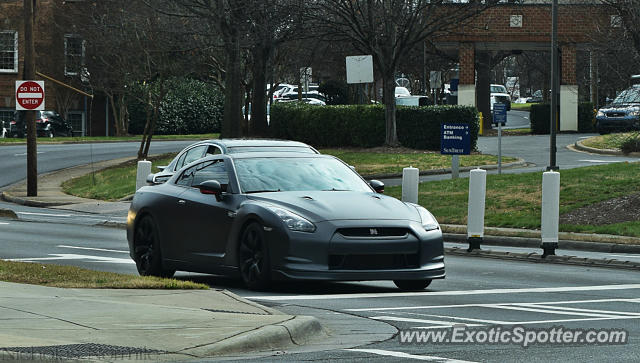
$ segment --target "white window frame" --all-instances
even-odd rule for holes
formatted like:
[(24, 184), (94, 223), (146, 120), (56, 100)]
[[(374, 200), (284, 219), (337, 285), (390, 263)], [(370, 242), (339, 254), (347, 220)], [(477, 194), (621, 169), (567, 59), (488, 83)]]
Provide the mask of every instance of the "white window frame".
[[(82, 70), (84, 66), (85, 54), (85, 40), (77, 34), (65, 34), (64, 37), (64, 72), (65, 76), (75, 76), (79, 75)], [(81, 41), (82, 48), (80, 56), (80, 63), (78, 67), (77, 71), (72, 71), (67, 68), (67, 60), (70, 55), (68, 53), (68, 38), (80, 39)], [(75, 54), (71, 56), (79, 56)]]
[(18, 73), (18, 62), (19, 64), (18, 57), (18, 31), (9, 30), (7, 31), (0, 31), (0, 33), (13, 33), (14, 35), (14, 65), (13, 69), (4, 69), (0, 68), (0, 73)]

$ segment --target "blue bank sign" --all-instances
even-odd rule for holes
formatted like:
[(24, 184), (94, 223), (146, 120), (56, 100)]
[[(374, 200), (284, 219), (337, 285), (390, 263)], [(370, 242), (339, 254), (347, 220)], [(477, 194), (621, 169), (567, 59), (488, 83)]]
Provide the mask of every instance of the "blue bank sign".
[(458, 123), (443, 123), (441, 126), (441, 154), (454, 155), (466, 155), (470, 154), (470, 130), (468, 124)]

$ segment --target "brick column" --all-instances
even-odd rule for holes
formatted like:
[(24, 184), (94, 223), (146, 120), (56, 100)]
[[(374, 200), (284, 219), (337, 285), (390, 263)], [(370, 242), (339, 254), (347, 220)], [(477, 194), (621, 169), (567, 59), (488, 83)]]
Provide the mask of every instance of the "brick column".
[(473, 43), (460, 43), (459, 54), (459, 84), (475, 84), (475, 48)]
[(576, 73), (576, 49), (575, 44), (561, 45), (561, 61), (560, 94), (560, 127), (560, 131), (578, 131), (578, 89)]
[(476, 106), (475, 77), (475, 47), (474, 43), (460, 43), (459, 52), (459, 75), (458, 98), (458, 105), (463, 105)]

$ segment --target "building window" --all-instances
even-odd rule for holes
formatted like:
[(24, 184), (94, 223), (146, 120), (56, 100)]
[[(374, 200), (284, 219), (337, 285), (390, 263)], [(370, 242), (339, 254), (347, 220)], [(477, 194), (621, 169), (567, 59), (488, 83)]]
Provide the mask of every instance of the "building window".
[(65, 75), (69, 76), (73, 76), (80, 75), (84, 63), (85, 47), (85, 43), (83, 39), (76, 35), (67, 34), (64, 38), (65, 52)]
[(84, 112), (78, 111), (69, 111), (67, 115), (67, 119), (71, 126), (73, 131), (73, 136), (85, 136), (85, 116)]
[(18, 35), (17, 31), (0, 31), (0, 73), (18, 73)]
[(620, 28), (622, 25), (622, 19), (620, 15), (611, 15), (610, 20), (611, 27), (616, 28)]
[(8, 129), (11, 121), (14, 119), (14, 114), (15, 110), (9, 109), (0, 109), (0, 134), (4, 135), (2, 129)]

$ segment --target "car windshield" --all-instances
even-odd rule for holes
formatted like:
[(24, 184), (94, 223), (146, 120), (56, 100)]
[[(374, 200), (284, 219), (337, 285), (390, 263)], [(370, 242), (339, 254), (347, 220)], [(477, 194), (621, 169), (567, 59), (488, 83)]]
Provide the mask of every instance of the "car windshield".
[(613, 103), (615, 104), (638, 103), (640, 103), (640, 87), (635, 87), (624, 90), (623, 92), (622, 92), (614, 99)]
[(409, 96), (411, 95), (407, 88), (403, 87), (396, 87), (395, 89), (395, 93), (396, 95)]
[(351, 169), (343, 163), (333, 158), (278, 157), (276, 158), (251, 158), (235, 160), (235, 167), (241, 190), (245, 193), (294, 191), (347, 191), (372, 192), (371, 188)]
[(491, 89), (490, 93), (507, 93), (506, 89), (504, 86), (498, 85), (492, 85), (490, 87)]

